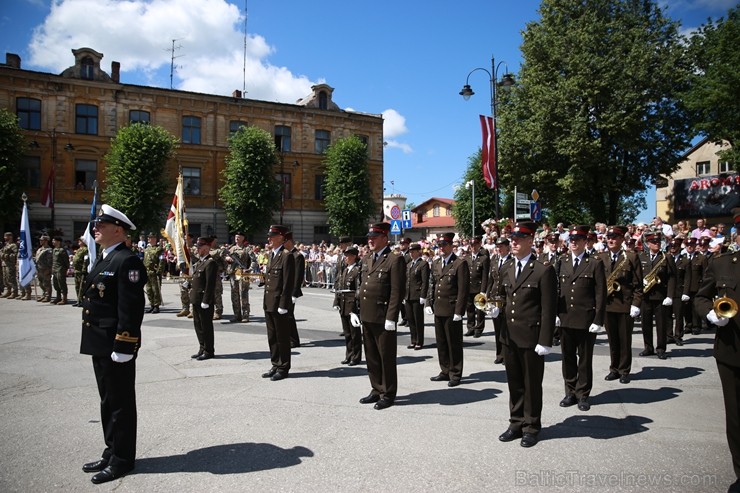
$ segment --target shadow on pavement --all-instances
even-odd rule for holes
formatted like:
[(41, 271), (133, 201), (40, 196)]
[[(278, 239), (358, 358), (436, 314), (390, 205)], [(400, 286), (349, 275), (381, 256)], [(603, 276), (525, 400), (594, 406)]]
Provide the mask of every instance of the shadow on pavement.
[(472, 373), (464, 380), (471, 381), (482, 382), (486, 382), (507, 383), (507, 379), (505, 370), (503, 365), (499, 365), (500, 369), (497, 371), (487, 371)]
[(627, 416), (623, 418), (616, 418), (597, 415), (579, 415), (568, 417), (563, 421), (552, 426), (543, 428), (540, 434), (541, 440), (553, 439), (587, 437), (597, 439), (610, 439), (644, 432), (650, 430), (644, 425), (654, 422), (650, 419), (642, 416)]
[(363, 376), (367, 376), (367, 370), (364, 363), (353, 367), (345, 366), (323, 370), (318, 370), (303, 372), (290, 371), (289, 378), (337, 378)]
[(132, 474), (153, 474), (191, 472), (207, 472), (213, 474), (237, 474), (288, 467), (302, 463), (302, 457), (313, 457), (314, 453), (306, 447), (298, 446), (288, 449), (265, 443), (236, 443), (202, 448), (190, 451), (184, 454), (158, 457), (136, 459), (136, 467)]
[(476, 390), (464, 388), (464, 385), (467, 383), (464, 377), (459, 387), (451, 388), (446, 387), (446, 382), (438, 382), (445, 387), (437, 390), (429, 390), (396, 397), (395, 404), (400, 406), (433, 404), (444, 405), (456, 405), (467, 404), (492, 399), (502, 392), (500, 389), (488, 389)]
[(664, 387), (657, 389), (643, 389), (642, 388), (623, 388), (607, 391), (589, 398), (590, 403), (593, 405), (630, 403), (637, 404), (646, 404), (663, 401), (675, 398), (684, 391), (676, 388)]
[(252, 352), (239, 353), (227, 354), (216, 354), (215, 359), (230, 359), (253, 360), (266, 359), (269, 361), (270, 357), (270, 353), (267, 351), (256, 351)]
[(676, 380), (680, 380), (697, 376), (706, 371), (702, 368), (694, 367), (677, 368), (667, 367), (659, 367), (645, 366), (639, 373), (631, 374), (630, 376), (632, 380), (644, 380), (655, 379)]

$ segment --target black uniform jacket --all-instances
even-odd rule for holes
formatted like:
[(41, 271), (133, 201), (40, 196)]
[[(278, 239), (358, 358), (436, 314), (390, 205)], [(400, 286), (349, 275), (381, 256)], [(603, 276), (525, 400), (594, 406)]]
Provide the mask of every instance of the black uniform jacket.
[(393, 254), (387, 246), (381, 253), (377, 261), (373, 261), (373, 252), (369, 253), (363, 258), (361, 272), (361, 284), (359, 288), (358, 297), (360, 308), (360, 317), (363, 322), (382, 324), (387, 320), (397, 321), (404, 294), (406, 275), (406, 262), (403, 256)]
[(335, 287), (336, 293), (335, 295), (334, 306), (340, 307), (339, 314), (347, 316), (351, 313), (357, 313), (356, 304), (356, 291), (359, 286), (361, 265), (357, 262), (353, 264), (349, 264), (345, 267), (343, 272), (339, 274), (335, 282)]
[(466, 313), (467, 299), (470, 288), (470, 274), (467, 262), (452, 253), (446, 266), (443, 266), (443, 258), (438, 258), (433, 262), (427, 300), (427, 304), (432, 307), (436, 316), (445, 317), (450, 317), (456, 314), (461, 315)]
[(209, 254), (206, 257), (197, 262), (192, 275), (190, 297), (191, 303), (198, 306), (202, 303), (213, 305), (215, 300), (216, 283), (221, 281), (218, 278), (218, 264)]
[(276, 256), (268, 263), (265, 281), (263, 307), (265, 311), (276, 312), (280, 308), (287, 310), (292, 306), (292, 298), (295, 287), (295, 256), (284, 248), (280, 248)]
[(406, 300), (418, 301), (422, 298), (426, 297), (428, 288), (430, 268), (428, 262), (419, 256), (415, 263), (411, 262), (407, 267), (406, 286), (404, 298)]
[(558, 276), (558, 316), (563, 327), (578, 329), (588, 329), (591, 323), (602, 326), (604, 322), (606, 303), (606, 285), (603, 262), (597, 257), (593, 257), (585, 252), (578, 266), (574, 269), (572, 254), (567, 252), (559, 258), (556, 268)]
[(485, 293), (488, 287), (489, 280), (490, 258), (487, 251), (482, 247), (476, 254), (475, 260), (472, 259), (472, 254), (466, 259), (470, 273), (470, 286), (469, 293), (472, 294)]

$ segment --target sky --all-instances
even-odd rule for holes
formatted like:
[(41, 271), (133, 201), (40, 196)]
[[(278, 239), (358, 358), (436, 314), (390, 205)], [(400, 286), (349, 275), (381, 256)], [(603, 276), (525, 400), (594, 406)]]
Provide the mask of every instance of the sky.
[[(528, 23), (538, 20), (540, 0), (378, 0), (368, 1), (324, 0), (316, 3), (303, 0), (3, 0), (0, 4), (0, 46), (3, 52), (19, 54), (25, 69), (59, 74), (74, 62), (71, 50), (86, 46), (104, 54), (100, 67), (110, 73), (110, 62), (121, 62), (121, 82), (222, 95), (246, 88), (246, 98), (291, 103), (311, 93), (310, 86), (323, 82), (334, 88), (333, 101), (343, 109), (384, 115), (384, 194), (400, 194), (417, 205), (432, 197), (452, 198), (468, 166), (468, 162), (482, 144), (478, 114), (490, 114), (489, 76), (478, 67), (492, 72), (493, 56), (499, 79), (507, 70), (516, 73), (521, 63), (522, 34)], [(682, 32), (689, 33), (708, 19), (724, 16), (737, 0), (661, 0), (667, 16), (681, 23)], [(648, 193), (648, 206), (636, 220), (649, 222), (655, 214), (654, 189)], [(466, 102), (459, 94), (469, 74), (469, 82), (476, 94)]]

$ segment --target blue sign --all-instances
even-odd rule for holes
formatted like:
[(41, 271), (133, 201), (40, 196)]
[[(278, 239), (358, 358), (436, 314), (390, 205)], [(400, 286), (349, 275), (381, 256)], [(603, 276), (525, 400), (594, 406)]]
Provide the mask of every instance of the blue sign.
[(395, 235), (401, 234), (401, 222), (403, 222), (399, 219), (393, 219), (391, 222), (391, 228), (390, 233), (393, 234), (397, 234)]
[(541, 209), (541, 205), (539, 201), (530, 202), (530, 220), (538, 222), (541, 220), (542, 213)]
[(402, 228), (405, 229), (410, 229), (413, 227), (412, 222), (411, 210), (409, 209), (404, 209), (402, 212)]

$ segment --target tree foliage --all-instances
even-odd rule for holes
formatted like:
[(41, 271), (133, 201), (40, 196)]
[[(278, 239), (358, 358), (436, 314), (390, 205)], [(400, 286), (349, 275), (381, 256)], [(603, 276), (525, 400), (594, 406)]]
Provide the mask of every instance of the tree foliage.
[(21, 195), (22, 175), (20, 169), (21, 162), (24, 151), (24, 138), (16, 115), (5, 109), (0, 109), (0, 203), (4, 204), (0, 211), (0, 224), (10, 219), (19, 219), (19, 212), (22, 205)]
[(275, 179), (274, 170), (277, 160), (273, 138), (267, 131), (253, 126), (242, 126), (229, 140), (229, 153), (223, 173), (224, 185), (220, 190), (219, 194), (223, 203), (227, 223), (232, 231), (242, 230), (246, 233), (263, 233), (270, 225), (273, 213), (280, 207), (280, 183)]
[(650, 0), (542, 0), (540, 21), (527, 24), (522, 47), (524, 61), (517, 83), (510, 92), (501, 91), (499, 121), (501, 154), (499, 172), (501, 182), (510, 192), (514, 185), (527, 190), (535, 188), (539, 191), (551, 222), (588, 223), (598, 220), (613, 223), (632, 220), (646, 190), (662, 174), (670, 174), (678, 168), (681, 156), (689, 144), (689, 125), (680, 97), (688, 79), (688, 70), (677, 24), (665, 18), (656, 3)]
[(327, 150), (324, 162), (326, 170), (325, 187), (325, 204), (331, 234), (336, 236), (347, 235), (360, 235), (367, 231), (368, 220), (375, 211), (375, 207), (370, 188), (370, 178), (367, 160), (367, 147), (356, 135), (336, 140)]
[[(454, 195), (455, 203), (452, 209), (452, 215), (455, 220), (456, 228), (461, 236), (470, 238), (473, 228), (475, 223), (475, 233), (480, 235), (483, 231), (481, 225), (486, 219), (495, 218), (495, 195), (494, 190), (487, 188), (483, 175), (481, 160), (481, 150), (468, 159), (468, 167), (463, 177), (463, 185), (457, 188)], [(475, 184), (475, 217), (473, 220), (473, 187), (466, 186), (472, 179)]]
[(710, 20), (691, 37), (689, 56), (694, 68), (692, 72), (690, 88), (685, 95), (685, 103), (691, 114), (694, 129), (698, 133), (707, 135), (714, 143), (729, 142), (733, 148), (719, 152), (722, 159), (740, 163), (740, 149), (736, 149), (740, 142), (740, 51), (737, 46), (740, 39), (740, 7), (735, 7), (728, 12), (727, 18), (720, 18), (716, 24)]
[(143, 123), (134, 123), (120, 129), (117, 133), (105, 158), (107, 162), (106, 171), (106, 182), (101, 195), (104, 202), (124, 212), (139, 229), (160, 229), (164, 218), (163, 198), (168, 186), (165, 173), (167, 162), (172, 158), (177, 147), (177, 139), (162, 127)]

